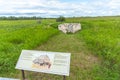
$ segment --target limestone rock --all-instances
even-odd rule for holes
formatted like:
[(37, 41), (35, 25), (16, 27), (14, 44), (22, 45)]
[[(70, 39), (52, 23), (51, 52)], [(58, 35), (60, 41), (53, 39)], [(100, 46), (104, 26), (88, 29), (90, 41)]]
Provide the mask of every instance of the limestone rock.
[(81, 24), (79, 23), (66, 23), (58, 25), (58, 29), (62, 31), (64, 33), (74, 33), (80, 30), (81, 30)]

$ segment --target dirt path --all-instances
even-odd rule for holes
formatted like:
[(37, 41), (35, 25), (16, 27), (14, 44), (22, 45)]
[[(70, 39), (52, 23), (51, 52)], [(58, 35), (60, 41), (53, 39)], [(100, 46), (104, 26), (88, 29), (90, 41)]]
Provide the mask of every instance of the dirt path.
[[(36, 48), (37, 50), (48, 51), (65, 52), (70, 52), (71, 54), (71, 64), (70, 77), (68, 77), (68, 80), (92, 80), (92, 76), (94, 75), (90, 74), (93, 72), (91, 71), (95, 66), (95, 64), (96, 66), (99, 62), (98, 58), (91, 54), (91, 52), (87, 50), (86, 46), (85, 48), (85, 43), (78, 39), (77, 38), (75, 33), (74, 35), (70, 34), (68, 35), (61, 33), (58, 35), (53, 37), (48, 41), (40, 46)], [(45, 79), (41, 79), (43, 80), (47, 80), (49, 77), (49, 80), (61, 80), (61, 79), (58, 75), (57, 77), (52, 75), (52, 76), (40, 74), (43, 76), (47, 76), (47, 78)]]

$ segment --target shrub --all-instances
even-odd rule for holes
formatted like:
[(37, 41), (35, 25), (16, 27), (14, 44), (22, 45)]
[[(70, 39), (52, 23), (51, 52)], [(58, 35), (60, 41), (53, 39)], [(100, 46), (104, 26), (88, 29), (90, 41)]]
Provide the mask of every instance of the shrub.
[(57, 18), (56, 21), (57, 22), (61, 22), (65, 21), (65, 17), (61, 16)]

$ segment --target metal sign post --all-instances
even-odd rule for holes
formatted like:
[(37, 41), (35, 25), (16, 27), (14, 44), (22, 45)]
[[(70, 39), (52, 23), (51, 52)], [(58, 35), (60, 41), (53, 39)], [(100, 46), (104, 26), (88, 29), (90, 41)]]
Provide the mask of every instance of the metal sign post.
[(63, 79), (64, 80), (66, 80), (66, 76), (64, 74)]
[(21, 70), (22, 74), (22, 79), (25, 80), (26, 80), (25, 77), (25, 75), (24, 70)]

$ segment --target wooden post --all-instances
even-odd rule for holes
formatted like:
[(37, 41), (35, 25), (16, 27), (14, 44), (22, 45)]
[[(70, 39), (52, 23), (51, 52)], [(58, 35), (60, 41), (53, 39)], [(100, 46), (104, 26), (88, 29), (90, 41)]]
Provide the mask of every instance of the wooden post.
[(66, 76), (64, 74), (63, 79), (64, 80), (66, 80)]
[(22, 74), (22, 79), (25, 80), (26, 80), (25, 77), (25, 75), (24, 70), (21, 70)]

